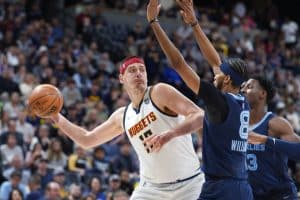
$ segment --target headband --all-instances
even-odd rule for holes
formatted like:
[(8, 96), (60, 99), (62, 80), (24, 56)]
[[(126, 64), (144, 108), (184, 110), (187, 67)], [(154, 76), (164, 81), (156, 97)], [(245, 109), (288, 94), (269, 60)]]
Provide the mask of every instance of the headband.
[(245, 81), (243, 77), (238, 73), (232, 69), (232, 68), (229, 64), (225, 62), (226, 63), (222, 63), (220, 66), (221, 71), (226, 75), (229, 75), (232, 80), (234, 84), (239, 85), (240, 85)]
[(134, 63), (138, 63), (145, 64), (143, 59), (138, 57), (133, 57), (131, 58), (130, 58), (124, 61), (122, 65), (121, 65), (119, 70), (120, 74), (123, 74), (129, 65), (133, 64)]

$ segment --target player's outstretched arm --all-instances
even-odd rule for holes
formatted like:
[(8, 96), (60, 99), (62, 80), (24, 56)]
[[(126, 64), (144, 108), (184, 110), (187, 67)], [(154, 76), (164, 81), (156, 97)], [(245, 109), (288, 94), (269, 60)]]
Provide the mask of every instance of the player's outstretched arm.
[(154, 86), (153, 88), (151, 97), (154, 103), (159, 107), (171, 111), (176, 114), (185, 116), (185, 120), (181, 123), (167, 131), (158, 135), (151, 136), (145, 140), (145, 144), (150, 147), (153, 146), (151, 149), (153, 151), (159, 151), (162, 146), (173, 138), (179, 136), (192, 133), (190, 132), (195, 132), (202, 128), (203, 126), (204, 111), (197, 106), (190, 100), (173, 87), (167, 84), (160, 83)]
[(86, 149), (94, 147), (104, 143), (123, 133), (124, 131), (122, 124), (123, 117), (125, 108), (123, 107), (117, 110), (103, 123), (92, 130), (88, 131), (81, 127), (76, 125), (68, 120), (63, 115), (59, 114), (51, 117), (51, 118), (62, 131), (76, 143), (82, 147)]
[(196, 94), (198, 94), (199, 89), (200, 85), (200, 78), (186, 62), (183, 57), (179, 51), (169, 39), (167, 35), (161, 27), (157, 19), (159, 13), (160, 5), (157, 0), (150, 0), (148, 5), (147, 8), (147, 18), (154, 33), (161, 47), (168, 59), (171, 64), (171, 68), (172, 67), (179, 73), (181, 77), (191, 90)]
[(254, 132), (250, 132), (248, 138), (248, 143), (255, 144), (265, 144), (267, 147), (272, 149), (279, 153), (286, 155), (288, 158), (293, 160), (298, 161), (300, 160), (300, 143), (290, 142), (266, 136), (267, 135), (258, 134)]
[(211, 66), (212, 67), (215, 74), (219, 73), (219, 67), (221, 64), (221, 59), (216, 50), (205, 34), (202, 30), (199, 24), (196, 16), (195, 13), (193, 5), (193, 0), (177, 0), (178, 5), (180, 6), (181, 10), (180, 12), (185, 22), (186, 23), (192, 26), (194, 35), (203, 55)]
[(282, 117), (275, 117), (271, 119), (269, 123), (269, 135), (271, 136), (278, 137), (283, 140), (284, 140), (291, 142), (300, 142), (300, 138), (294, 131), (292, 126), (287, 120)]
[(290, 142), (284, 141), (282, 140), (269, 137), (268, 138), (266, 144), (269, 147), (274, 149), (274, 150), (287, 156), (289, 159), (297, 161), (300, 161), (300, 143)]

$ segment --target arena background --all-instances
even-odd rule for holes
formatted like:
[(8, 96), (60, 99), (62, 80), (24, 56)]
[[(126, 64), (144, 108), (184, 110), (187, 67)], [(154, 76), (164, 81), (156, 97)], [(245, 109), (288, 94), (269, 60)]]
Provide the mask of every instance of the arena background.
[[(160, 81), (174, 85), (190, 98), (196, 101), (195, 97), (169, 65), (149, 27), (145, 18), (147, 1), (129, 0), (58, 0), (54, 1), (40, 0), (0, 0), (0, 107), (1, 111), (0, 132), (0, 177), (0, 199), (6, 200), (10, 191), (8, 185), (14, 181), (18, 182), (25, 200), (31, 190), (37, 191), (37, 196), (67, 199), (111, 199), (116, 190), (122, 196), (130, 195), (138, 180), (138, 162), (135, 154), (126, 137), (122, 136), (97, 148), (86, 151), (77, 146), (48, 121), (26, 116), (26, 99), (35, 86), (42, 83), (51, 83), (60, 88), (66, 101), (62, 112), (71, 121), (90, 129), (101, 123), (118, 107), (128, 104), (128, 99), (118, 81), (118, 70), (119, 62), (128, 55), (139, 55), (145, 59), (150, 85)], [(212, 1), (202, 0), (195, 3), (200, 25), (212, 41), (222, 57), (241, 57), (248, 63), (250, 74), (263, 73), (273, 82), (277, 89), (277, 94), (269, 105), (269, 109), (290, 121), (295, 131), (300, 134), (300, 81), (299, 77), (300, 69), (299, 16), (297, 8), (297, 1), (261, 0), (246, 1), (216, 0)], [(160, 22), (167, 31), (188, 62), (205, 80), (212, 81), (212, 74), (207, 63), (201, 55), (192, 34), (192, 30), (182, 22), (178, 9), (172, 0), (164, 0), (160, 18)], [(290, 172), (300, 190), (300, 164), (289, 161)], [(201, 140), (195, 136), (193, 142), (201, 160)], [(45, 188), (52, 179), (60, 184), (59, 188)]]

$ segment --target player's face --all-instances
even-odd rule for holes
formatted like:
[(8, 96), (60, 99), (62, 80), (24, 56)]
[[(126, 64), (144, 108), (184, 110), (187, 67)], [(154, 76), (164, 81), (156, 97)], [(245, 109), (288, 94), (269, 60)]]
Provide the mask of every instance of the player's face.
[(214, 82), (213, 82), (216, 88), (219, 88), (217, 89), (221, 90), (223, 86), (223, 83), (225, 76), (223, 73), (219, 73), (215, 75), (214, 78)]
[(146, 88), (147, 86), (147, 77), (146, 68), (144, 64), (138, 63), (134, 63), (130, 65), (129, 65), (125, 71), (124, 74), (120, 75), (120, 81), (128, 88), (134, 88), (132, 89), (141, 88)]
[(250, 79), (242, 86), (241, 91), (246, 97), (250, 105), (250, 106), (256, 104), (261, 100), (264, 99), (264, 91), (260, 86), (258, 81), (254, 79)]

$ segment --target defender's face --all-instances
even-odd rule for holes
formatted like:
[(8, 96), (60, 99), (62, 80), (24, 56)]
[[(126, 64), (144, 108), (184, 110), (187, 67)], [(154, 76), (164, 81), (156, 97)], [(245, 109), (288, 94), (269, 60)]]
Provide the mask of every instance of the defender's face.
[(264, 98), (263, 95), (264, 91), (261, 87), (258, 81), (254, 79), (249, 79), (246, 83), (242, 85), (241, 91), (246, 97), (250, 105), (257, 104), (260, 100)]
[(124, 74), (120, 74), (120, 76), (119, 78), (121, 83), (125, 85), (126, 88), (131, 88), (133, 89), (142, 88), (140, 87), (145, 88), (147, 87), (147, 77), (146, 68), (144, 64), (140, 63), (134, 63), (130, 65), (129, 65), (125, 71)]

